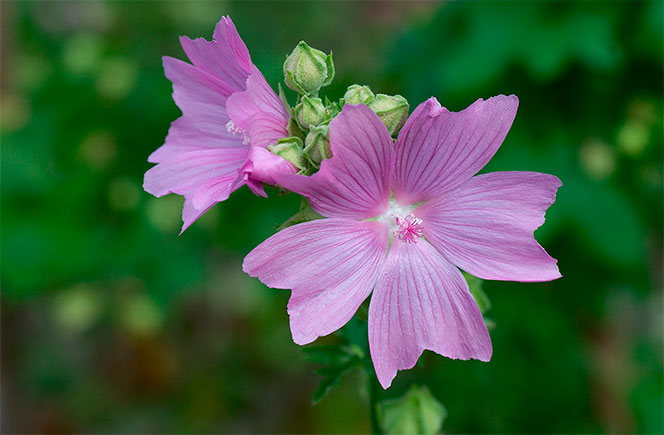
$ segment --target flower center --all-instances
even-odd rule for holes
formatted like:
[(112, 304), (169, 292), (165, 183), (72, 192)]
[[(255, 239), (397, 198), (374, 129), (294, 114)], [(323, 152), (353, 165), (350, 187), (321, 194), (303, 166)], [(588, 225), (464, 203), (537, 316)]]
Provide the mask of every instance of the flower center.
[(411, 213), (404, 217), (394, 216), (393, 215), (396, 225), (392, 230), (392, 235), (405, 243), (416, 243), (418, 238), (422, 236), (423, 230), (422, 219), (416, 217)]
[(228, 132), (232, 134), (241, 136), (243, 141), (244, 146), (245, 145), (249, 144), (249, 138), (246, 133), (246, 130), (239, 127), (235, 125), (235, 123), (231, 120), (229, 120), (225, 127)]

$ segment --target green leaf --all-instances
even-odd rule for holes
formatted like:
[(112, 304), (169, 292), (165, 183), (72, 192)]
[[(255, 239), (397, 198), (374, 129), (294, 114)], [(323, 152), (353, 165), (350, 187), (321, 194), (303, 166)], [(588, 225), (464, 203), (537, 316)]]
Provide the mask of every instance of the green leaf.
[(443, 405), (434, 398), (427, 388), (413, 385), (409, 391), (401, 398), (385, 401), (378, 405), (378, 416), (382, 429), (388, 434), (435, 434), (440, 431), (447, 413)]
[(326, 345), (322, 346), (315, 346), (303, 348), (302, 350), (307, 360), (313, 363), (324, 365), (341, 365), (353, 356), (344, 349), (344, 348), (332, 345)]
[(339, 384), (341, 378), (344, 374), (360, 364), (360, 360), (355, 356), (351, 356), (346, 362), (340, 365), (332, 365), (323, 367), (317, 370), (317, 373), (323, 375), (324, 378), (312, 395), (312, 402), (314, 405), (321, 401), (331, 390), (331, 389)]

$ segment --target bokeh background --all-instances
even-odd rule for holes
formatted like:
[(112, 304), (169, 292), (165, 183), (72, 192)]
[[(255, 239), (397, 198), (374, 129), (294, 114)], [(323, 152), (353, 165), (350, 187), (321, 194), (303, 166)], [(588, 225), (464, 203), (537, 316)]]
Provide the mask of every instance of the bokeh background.
[(285, 306), (290, 292), (269, 289), (241, 273), (241, 258), (298, 209), (298, 199), (271, 190), (269, 200), (256, 198), (245, 188), (217, 206), (179, 237), (181, 197), (152, 198), (141, 187), (149, 153), (162, 144), (170, 122), (180, 116), (161, 66), (161, 55), (184, 58), (177, 35), (210, 38), (217, 19), (230, 13), (259, 68), (274, 87), (281, 81), (281, 62), (300, 39), (334, 55), (337, 77), (325, 94), (338, 99), (350, 83), (369, 84), (375, 92), (404, 94), (413, 107), (433, 94), (450, 110), (461, 110), (479, 97), (516, 93), (521, 107), (504, 145), (485, 170), (531, 170), (557, 174), (564, 183), (537, 238), (558, 261), (564, 278), (550, 283), (485, 282), (484, 288), (492, 302), (494, 356), (490, 363), (452, 361), (426, 352), (418, 368), (400, 374), (386, 396), (398, 396), (414, 381), (424, 382), (448, 410), (444, 432), (577, 433), (664, 433), (663, 410), (662, 186), (663, 2), (334, 2), (1, 2), (2, 281), (2, 430), (6, 433), (247, 433), (353, 433), (370, 431), (362, 373), (351, 371), (331, 394), (314, 407), (309, 400), (321, 378), (290, 338)]

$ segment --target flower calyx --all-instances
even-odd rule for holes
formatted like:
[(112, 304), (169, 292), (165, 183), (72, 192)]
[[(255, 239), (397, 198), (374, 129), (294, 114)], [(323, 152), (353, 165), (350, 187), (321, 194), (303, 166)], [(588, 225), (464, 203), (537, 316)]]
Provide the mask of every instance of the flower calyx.
[(326, 119), (327, 112), (322, 100), (316, 97), (303, 96), (300, 101), (295, 107), (293, 113), (300, 127), (305, 130), (322, 122)]
[(298, 137), (294, 136), (292, 137), (284, 138), (277, 140), (277, 142), (268, 146), (268, 150), (274, 154), (283, 158), (295, 166), (301, 172), (305, 171), (307, 167), (305, 158), (303, 152), (303, 141)]
[(329, 125), (320, 125), (318, 126), (312, 126), (306, 137), (305, 142), (304, 154), (314, 167), (319, 167), (323, 160), (331, 158), (332, 154), (330, 149), (329, 134)]

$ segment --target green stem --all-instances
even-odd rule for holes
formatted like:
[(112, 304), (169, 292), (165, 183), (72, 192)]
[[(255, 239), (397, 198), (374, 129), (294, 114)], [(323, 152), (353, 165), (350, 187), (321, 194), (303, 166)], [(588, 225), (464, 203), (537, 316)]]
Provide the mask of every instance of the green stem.
[(380, 395), (380, 386), (377, 378), (373, 370), (372, 366), (367, 372), (368, 385), (369, 397), (369, 409), (372, 433), (375, 434), (382, 434), (383, 432), (378, 420), (377, 408), (379, 395)]

